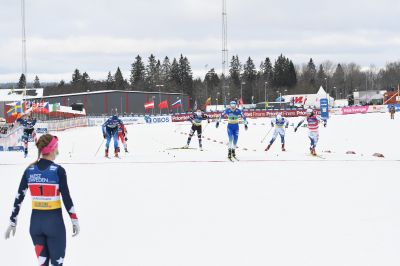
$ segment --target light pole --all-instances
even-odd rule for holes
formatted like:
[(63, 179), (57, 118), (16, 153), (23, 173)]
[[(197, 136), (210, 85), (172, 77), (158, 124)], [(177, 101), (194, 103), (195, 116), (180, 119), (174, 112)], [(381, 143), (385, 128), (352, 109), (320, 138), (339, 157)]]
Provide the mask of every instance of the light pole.
[(243, 85), (247, 84), (245, 82), (241, 82), (241, 99), (243, 102)]
[(335, 93), (335, 97), (337, 100), (337, 87), (336, 86), (332, 87), (334, 88)]
[(220, 93), (218, 92), (217, 91), (217, 96), (216, 101), (217, 105), (216, 106), (216, 111), (218, 111), (218, 105), (219, 97)]
[(268, 82), (265, 82), (264, 85), (264, 93), (265, 107), (265, 111), (267, 108), (267, 86)]
[[(157, 85), (155, 86), (159, 88), (159, 103), (161, 103), (161, 87), (165, 87), (164, 86), (163, 84), (159, 84), (161, 85)], [(161, 109), (159, 109), (160, 113), (161, 116)]]
[[(155, 97), (153, 94), (152, 98), (153, 100), (153, 104), (155, 103)], [(154, 117), (154, 106), (153, 106), (152, 110), (152, 114)]]

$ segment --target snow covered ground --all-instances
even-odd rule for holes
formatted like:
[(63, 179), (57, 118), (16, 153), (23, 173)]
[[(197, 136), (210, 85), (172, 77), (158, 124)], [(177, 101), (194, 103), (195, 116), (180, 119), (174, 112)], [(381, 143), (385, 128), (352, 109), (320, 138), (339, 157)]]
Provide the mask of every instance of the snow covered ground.
[[(123, 154), (121, 159), (103, 159), (103, 147), (95, 157), (96, 151), (102, 141), (100, 128), (81, 128), (58, 133), (61, 154), (57, 161), (66, 168), (71, 192), (81, 224), (81, 234), (76, 238), (71, 238), (71, 226), (65, 215), (68, 235), (68, 244), (65, 265), (172, 266), (241, 266), (272, 265), (276, 266), (367, 265), (400, 265), (400, 178), (400, 151), (398, 142), (400, 120), (389, 120), (389, 114), (366, 114), (362, 115), (334, 116), (320, 132), (320, 141), (317, 151), (325, 159), (309, 157), (308, 150), (307, 128), (300, 128), (296, 134), (291, 126), (288, 130), (286, 142), (287, 152), (281, 152), (279, 138), (267, 154), (263, 151), (273, 132), (262, 145), (261, 140), (269, 128), (269, 119), (251, 120), (248, 132), (241, 127), (238, 154), (240, 161), (232, 163), (226, 160), (226, 124), (217, 129), (213, 122), (205, 128), (204, 150), (169, 150), (184, 145), (190, 128), (188, 123), (128, 126), (130, 154)], [(27, 164), (35, 159), (36, 154), (31, 153), (29, 158), (24, 160), (21, 153), (0, 153), (1, 184), (0, 189), (0, 230), (5, 231), (16, 191), (22, 174)], [(29, 233), (30, 196), (25, 199), (20, 215), (16, 238), (0, 241), (0, 265), (27, 266), (37, 264)], [(386, 158), (376, 158), (371, 155), (377, 152), (384, 154)], [(193, 137), (191, 147), (197, 148), (197, 137)], [(346, 155), (346, 151), (355, 151), (356, 155)], [(297, 124), (298, 118), (289, 120)]]

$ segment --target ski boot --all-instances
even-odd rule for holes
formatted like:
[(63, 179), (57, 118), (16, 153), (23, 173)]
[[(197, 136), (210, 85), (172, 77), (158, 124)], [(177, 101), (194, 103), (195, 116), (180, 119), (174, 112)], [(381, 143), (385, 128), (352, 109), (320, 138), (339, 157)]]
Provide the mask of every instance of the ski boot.
[(128, 149), (126, 148), (124, 149), (126, 153), (128, 153)]
[(115, 150), (115, 152), (114, 156), (117, 158), (119, 158), (119, 154), (120, 150), (118, 146)]
[(203, 150), (202, 146), (199, 146), (200, 151), (204, 151)]
[(108, 159), (109, 155), (109, 150), (107, 148), (105, 151), (105, 157), (107, 157)]
[(228, 149), (228, 159), (231, 159), (232, 157), (232, 150), (230, 149)]
[(235, 149), (234, 150), (233, 148), (231, 153), (233, 158), (236, 158)]
[(270, 149), (271, 145), (270, 143), (265, 149), (265, 151), (268, 151)]
[(285, 143), (284, 145), (283, 143), (281, 148), (283, 152), (286, 151), (285, 147)]
[(312, 156), (316, 156), (316, 152), (314, 147), (310, 147), (310, 152)]

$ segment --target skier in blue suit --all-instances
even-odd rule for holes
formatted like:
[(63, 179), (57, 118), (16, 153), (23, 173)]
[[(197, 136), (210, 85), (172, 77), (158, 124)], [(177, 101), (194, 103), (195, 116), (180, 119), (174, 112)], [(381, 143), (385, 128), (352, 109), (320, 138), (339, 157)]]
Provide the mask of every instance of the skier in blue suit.
[(230, 107), (225, 110), (221, 115), (217, 123), (216, 124), (216, 128), (218, 128), (219, 124), (222, 119), (222, 118), (226, 117), (228, 118), (228, 122), (227, 131), (229, 140), (228, 153), (228, 158), (231, 159), (232, 157), (236, 158), (236, 154), (235, 151), (238, 140), (239, 132), (239, 116), (243, 119), (246, 131), (248, 128), (248, 123), (246, 118), (240, 109), (237, 108), (237, 104), (234, 100), (230, 102)]

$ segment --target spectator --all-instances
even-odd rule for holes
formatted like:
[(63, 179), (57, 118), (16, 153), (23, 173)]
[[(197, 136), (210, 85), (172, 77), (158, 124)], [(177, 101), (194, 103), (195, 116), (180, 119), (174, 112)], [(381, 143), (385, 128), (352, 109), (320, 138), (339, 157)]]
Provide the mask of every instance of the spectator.
[(394, 118), (394, 117), (396, 110), (394, 105), (392, 105), (389, 110), (392, 121)]

